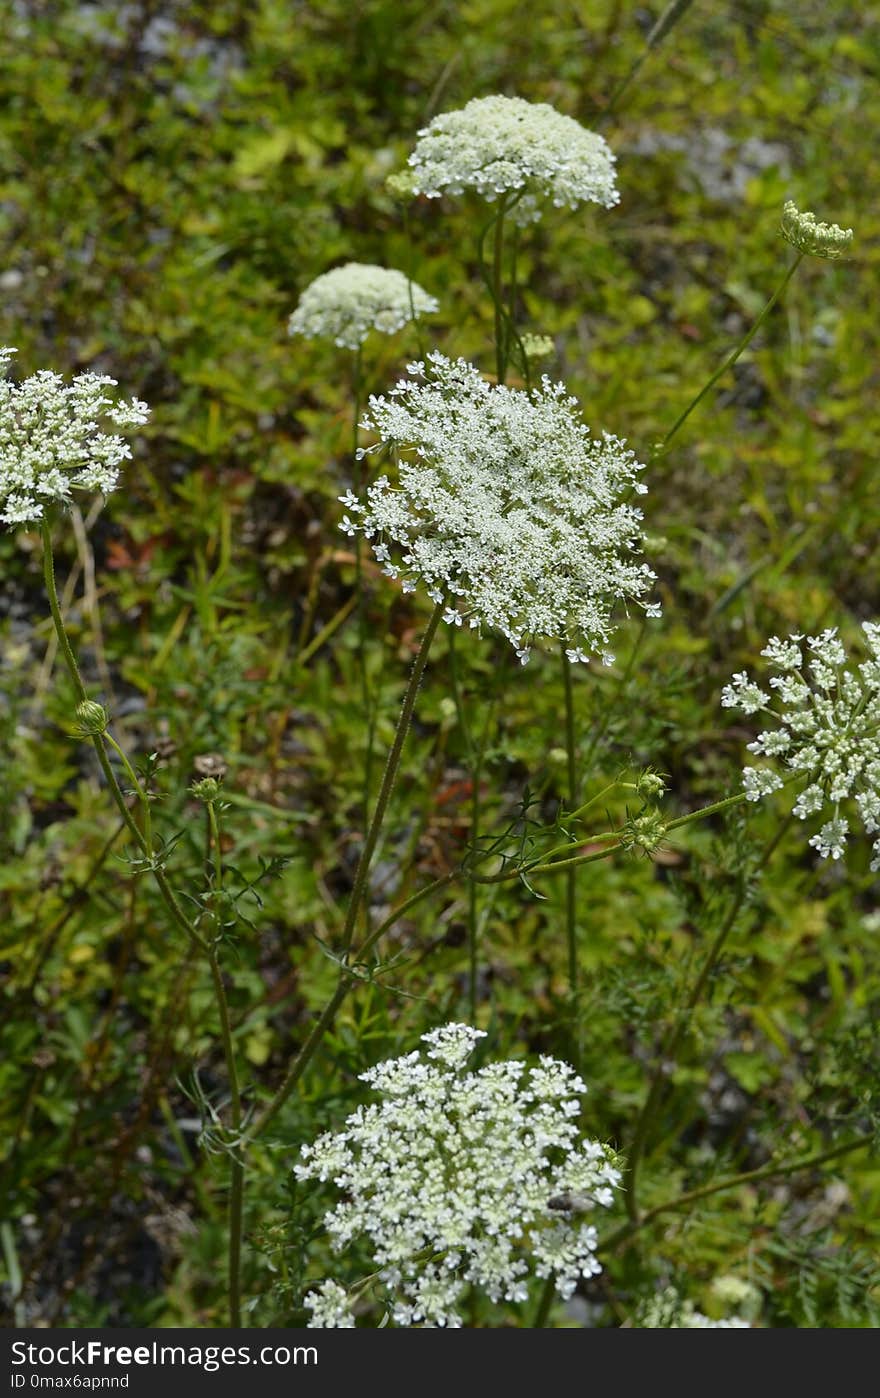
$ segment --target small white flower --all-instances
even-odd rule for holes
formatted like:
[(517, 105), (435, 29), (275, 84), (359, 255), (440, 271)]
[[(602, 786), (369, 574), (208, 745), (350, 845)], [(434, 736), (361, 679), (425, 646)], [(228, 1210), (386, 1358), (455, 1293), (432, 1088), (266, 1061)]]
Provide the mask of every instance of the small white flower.
[(349, 537), (355, 536), (358, 531), (358, 526), (345, 514), (339, 526), (340, 530)]
[(372, 329), (388, 334), (394, 333), (413, 319), (438, 309), (437, 301), (399, 271), (370, 264), (348, 263), (319, 276), (306, 288), (288, 322), (289, 333), (302, 335), (310, 339), (330, 339), (338, 346), (354, 350), (361, 346)]
[(621, 602), (640, 601), (655, 580), (652, 570), (636, 556), (641, 536), (641, 510), (619, 502), (643, 469), (622, 441), (608, 434), (593, 438), (564, 387), (545, 378), (533, 393), (488, 383), (474, 366), (433, 353), (386, 395), (371, 398), (364, 425), (380, 439), (371, 452), (386, 448), (397, 463), (396, 482), (386, 473), (368, 487), (365, 501), (351, 507), (367, 537), (400, 549), (402, 577), (423, 582), (434, 602), (459, 597), (470, 626), (496, 628), (510, 641), (523, 664), (536, 641), (562, 642), (585, 657), (603, 647), (615, 629), (612, 614)]
[(489, 202), (503, 195), (518, 195), (513, 217), (523, 221), (540, 218), (540, 202), (548, 201), (557, 207), (577, 208), (582, 202), (594, 202), (608, 209), (619, 202), (614, 157), (604, 139), (547, 104), (496, 95), (472, 100), (461, 109), (437, 115), (421, 132), (409, 160), (413, 192), (432, 197), (473, 189)]
[[(852, 669), (845, 669), (846, 652), (835, 627), (814, 636), (791, 635), (786, 642), (773, 636), (762, 653), (780, 673), (769, 678), (772, 697), (753, 683), (745, 672), (734, 676), (732, 684), (722, 691), (722, 705), (740, 708), (748, 715), (760, 709), (778, 720), (778, 727), (761, 732), (748, 750), (780, 761), (790, 772), (807, 774), (811, 779), (796, 796), (791, 812), (802, 821), (818, 814), (830, 803), (832, 816), (808, 842), (824, 858), (841, 859), (850, 826), (839, 810), (842, 802), (851, 801), (869, 835), (880, 830), (880, 666), (877, 662), (880, 645), (880, 629), (876, 623), (864, 623), (863, 632), (872, 657)], [(775, 768), (745, 768), (743, 775), (747, 798), (755, 801), (779, 788), (783, 781)]]
[[(336, 1250), (365, 1241), (387, 1292), (394, 1324), (457, 1328), (462, 1324), (461, 1306), (470, 1288), (478, 1288), (494, 1301), (522, 1302), (529, 1297), (531, 1278), (553, 1278), (559, 1295), (570, 1296), (579, 1277), (598, 1273), (596, 1230), (584, 1215), (611, 1204), (620, 1176), (607, 1149), (597, 1141), (581, 1139), (576, 1122), (585, 1085), (569, 1065), (544, 1056), (534, 1068), (521, 1061), (495, 1062), (469, 1072), (465, 1062), (484, 1033), (463, 1024), (447, 1024), (422, 1036), (428, 1053), (417, 1051), (380, 1064), (361, 1075), (381, 1100), (357, 1109), (338, 1131), (303, 1147), (294, 1173), (301, 1180), (333, 1181), (342, 1198), (324, 1217)], [(576, 1196), (578, 1208), (561, 1212), (550, 1203)], [(325, 1305), (333, 1311), (344, 1295), (334, 1292)], [(327, 1314), (307, 1298), (316, 1315)]]
[(781, 229), (783, 237), (802, 252), (833, 260), (845, 256), (851, 245), (853, 237), (853, 229), (844, 229), (837, 225), (817, 221), (813, 213), (799, 211), (793, 200), (787, 200), (783, 209)]
[(349, 1306), (347, 1293), (335, 1281), (327, 1280), (316, 1289), (307, 1293), (304, 1299), (304, 1306), (313, 1313), (307, 1328), (355, 1328), (355, 1321)]
[(126, 429), (145, 423), (150, 410), (140, 400), (118, 401), (105, 392), (117, 382), (109, 377), (86, 372), (67, 383), (55, 372), (41, 371), (16, 385), (4, 376), (15, 350), (0, 347), (0, 522), (10, 525), (36, 522), (42, 517), (45, 504), (52, 500), (67, 502), (73, 489), (109, 494), (117, 487), (120, 463), (131, 458), (131, 450), (121, 436), (102, 431), (102, 422)]

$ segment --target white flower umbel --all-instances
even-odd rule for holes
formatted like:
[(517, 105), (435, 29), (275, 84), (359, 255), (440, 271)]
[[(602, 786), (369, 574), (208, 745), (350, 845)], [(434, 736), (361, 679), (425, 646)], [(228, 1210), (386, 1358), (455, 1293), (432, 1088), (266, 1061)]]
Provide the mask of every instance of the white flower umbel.
[(347, 1292), (333, 1280), (327, 1280), (304, 1297), (304, 1307), (311, 1312), (308, 1328), (355, 1328), (355, 1321), (350, 1306)]
[(101, 431), (102, 421), (124, 429), (143, 424), (148, 418), (148, 405), (137, 400), (116, 401), (105, 390), (116, 385), (114, 378), (87, 373), (75, 377), (68, 385), (59, 374), (44, 370), (16, 384), (4, 376), (15, 350), (0, 347), (0, 522), (12, 526), (40, 521), (47, 501), (69, 501), (73, 489), (110, 494), (117, 486), (120, 464), (131, 457), (131, 450), (121, 436)]
[(846, 255), (852, 243), (853, 229), (844, 229), (838, 225), (818, 221), (812, 211), (800, 212), (792, 199), (784, 204), (781, 226), (783, 237), (801, 252), (832, 260), (838, 259)]
[(594, 202), (608, 209), (620, 201), (615, 181), (615, 159), (604, 139), (548, 105), (499, 95), (470, 100), (463, 108), (436, 116), (422, 131), (409, 159), (413, 192), (431, 197), (472, 189), (490, 202), (500, 196), (518, 196), (514, 216), (522, 222), (540, 218), (542, 201), (573, 209), (584, 202)]
[[(395, 1324), (460, 1327), (462, 1301), (473, 1286), (494, 1301), (522, 1302), (529, 1298), (529, 1279), (553, 1277), (560, 1296), (570, 1297), (579, 1277), (598, 1273), (596, 1229), (588, 1218), (596, 1208), (609, 1206), (620, 1177), (606, 1146), (582, 1138), (576, 1122), (585, 1085), (569, 1065), (545, 1056), (533, 1068), (520, 1061), (495, 1062), (469, 1073), (465, 1062), (482, 1033), (464, 1024), (450, 1024), (422, 1036), (429, 1049), (382, 1063), (360, 1076), (381, 1096), (380, 1102), (357, 1108), (340, 1130), (304, 1146), (295, 1173), (300, 1180), (331, 1181), (344, 1197), (324, 1218), (336, 1250), (367, 1241), (386, 1291)], [(326, 1316), (331, 1308), (308, 1301), (316, 1316)]]
[[(350, 491), (340, 498), (350, 512), (340, 526), (347, 532), (363, 531), (388, 577), (400, 577), (407, 592), (423, 581), (432, 600), (448, 602), (446, 621), (498, 629), (513, 644), (524, 664), (534, 641), (565, 642), (572, 660), (588, 660), (588, 652), (603, 651), (613, 631), (612, 614), (617, 603), (641, 598), (655, 580), (652, 570), (635, 556), (641, 535), (642, 511), (620, 500), (623, 495), (646, 493), (638, 477), (643, 468), (621, 440), (606, 433), (594, 439), (581, 419), (576, 400), (546, 377), (533, 393), (488, 383), (474, 366), (433, 353), (385, 396), (370, 398), (363, 427), (381, 439), (370, 451), (393, 447), (398, 465), (397, 482), (382, 474), (361, 501)], [(645, 606), (651, 616), (659, 610), (656, 603)]]
[(357, 350), (374, 329), (386, 334), (395, 333), (414, 318), (438, 310), (438, 301), (399, 271), (369, 264), (349, 263), (321, 275), (306, 288), (288, 323), (289, 333), (312, 339), (330, 339), (339, 347)]
[(736, 1316), (719, 1319), (713, 1319), (696, 1309), (691, 1301), (681, 1298), (673, 1287), (667, 1287), (660, 1291), (643, 1307), (637, 1328), (751, 1328), (749, 1320)]
[[(835, 627), (814, 636), (792, 635), (785, 641), (773, 636), (762, 652), (775, 672), (768, 680), (774, 695), (752, 682), (744, 672), (736, 675), (720, 696), (723, 707), (739, 708), (748, 715), (762, 712), (775, 719), (775, 726), (760, 733), (748, 747), (751, 752), (776, 761), (776, 765), (744, 768), (744, 786), (749, 800), (757, 800), (782, 787), (779, 763), (791, 773), (809, 774), (809, 784), (801, 789), (793, 806), (793, 814), (803, 820), (830, 809), (830, 817), (808, 843), (824, 858), (839, 859), (844, 850), (850, 822), (841, 814), (842, 802), (852, 803), (869, 835), (880, 832), (880, 624), (865, 622), (863, 628), (870, 656), (855, 669), (845, 669), (846, 654)], [(872, 870), (880, 869), (880, 841), (874, 841)]]

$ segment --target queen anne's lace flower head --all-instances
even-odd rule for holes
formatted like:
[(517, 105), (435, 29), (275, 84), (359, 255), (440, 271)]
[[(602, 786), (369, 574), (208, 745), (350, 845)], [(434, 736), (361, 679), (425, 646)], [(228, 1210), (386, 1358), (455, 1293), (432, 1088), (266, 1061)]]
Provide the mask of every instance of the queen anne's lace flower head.
[(548, 105), (498, 95), (470, 100), (462, 109), (438, 115), (422, 130), (410, 160), (413, 192), (432, 197), (473, 189), (488, 201), (503, 196), (516, 196), (514, 216), (523, 221), (540, 218), (540, 201), (550, 200), (554, 206), (574, 208), (587, 200), (608, 208), (620, 202), (615, 180), (615, 159), (604, 139)]
[[(576, 1122), (585, 1085), (568, 1064), (543, 1056), (533, 1068), (519, 1061), (494, 1062), (469, 1073), (464, 1063), (482, 1033), (465, 1025), (451, 1024), (422, 1036), (429, 1049), (383, 1063), (361, 1076), (383, 1099), (353, 1112), (340, 1131), (305, 1146), (295, 1172), (300, 1180), (332, 1181), (344, 1197), (324, 1218), (336, 1250), (367, 1240), (396, 1325), (461, 1326), (461, 1303), (471, 1286), (485, 1292), (493, 1302), (528, 1300), (530, 1276), (555, 1279), (556, 1290), (567, 1298), (580, 1277), (598, 1273), (596, 1228), (587, 1220), (595, 1207), (608, 1207), (620, 1176), (606, 1147), (581, 1137)], [(317, 1324), (328, 1325), (335, 1305), (344, 1316), (338, 1286), (328, 1297), (327, 1284), (307, 1301)]]
[(116, 401), (105, 390), (116, 385), (116, 380), (89, 372), (76, 377), (68, 385), (59, 374), (44, 370), (16, 384), (4, 376), (15, 350), (0, 347), (0, 522), (10, 525), (36, 522), (42, 517), (45, 504), (51, 500), (68, 501), (74, 489), (108, 494), (116, 488), (121, 463), (131, 457), (131, 450), (121, 436), (102, 431), (101, 421), (126, 429), (146, 422), (148, 406), (139, 400)]
[(681, 1297), (673, 1287), (667, 1287), (658, 1292), (642, 1309), (637, 1328), (751, 1328), (750, 1321), (742, 1316), (731, 1316), (721, 1319), (713, 1319), (696, 1309), (691, 1301)]
[[(764, 731), (748, 746), (751, 752), (776, 761), (776, 765), (744, 768), (744, 786), (748, 799), (756, 801), (782, 787), (779, 763), (791, 772), (809, 775), (809, 783), (799, 791), (792, 813), (804, 821), (831, 806), (831, 816), (808, 842), (825, 858), (839, 859), (844, 850), (850, 822), (841, 813), (843, 802), (853, 803), (868, 834), (880, 833), (880, 623), (862, 624), (871, 657), (854, 670), (845, 668), (846, 654), (835, 627), (814, 636), (792, 635), (785, 641), (773, 636), (762, 652), (776, 672), (768, 681), (775, 697), (740, 672), (722, 692), (722, 706), (739, 708), (748, 715), (763, 712), (777, 720), (777, 725)], [(880, 869), (880, 837), (874, 843), (872, 870)]]
[(799, 211), (794, 201), (789, 200), (784, 204), (781, 227), (784, 238), (802, 252), (832, 260), (845, 256), (853, 240), (853, 229), (844, 229), (837, 225), (817, 221), (813, 213)]
[[(409, 365), (410, 379), (401, 381), (386, 397), (371, 397), (363, 427), (381, 439), (371, 451), (392, 446), (398, 459), (398, 482), (380, 475), (362, 502), (350, 491), (340, 498), (349, 511), (340, 527), (351, 536), (362, 530), (388, 577), (401, 578), (405, 592), (424, 582), (433, 601), (447, 601), (446, 622), (499, 629), (526, 663), (533, 640), (564, 641), (571, 661), (587, 661), (589, 651), (603, 651), (612, 631), (612, 612), (617, 601), (642, 597), (655, 578), (651, 568), (634, 557), (641, 530), (641, 510), (619, 502), (623, 492), (645, 493), (638, 474), (644, 469), (621, 440), (606, 433), (593, 439), (564, 387), (545, 378), (534, 393), (489, 384), (474, 366), (432, 353), (427, 362)], [(657, 616), (660, 606), (649, 602), (645, 613)]]
[(296, 309), (288, 319), (289, 334), (299, 334), (311, 339), (330, 339), (338, 346), (357, 351), (373, 328), (385, 334), (393, 334), (413, 319), (438, 309), (437, 301), (399, 271), (369, 264), (348, 263), (319, 276), (305, 290)]
[(327, 1280), (304, 1297), (304, 1307), (311, 1312), (309, 1328), (355, 1328), (355, 1322), (347, 1292), (333, 1280)]

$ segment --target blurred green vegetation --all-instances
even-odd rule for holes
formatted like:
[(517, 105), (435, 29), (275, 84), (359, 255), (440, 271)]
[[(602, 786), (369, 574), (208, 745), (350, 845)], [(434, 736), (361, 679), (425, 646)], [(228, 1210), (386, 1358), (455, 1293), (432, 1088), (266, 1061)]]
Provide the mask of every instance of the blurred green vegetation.
[[(836, 265), (808, 258), (757, 340), (651, 471), (646, 512), (665, 616), (644, 628), (623, 619), (615, 667), (577, 676), (586, 799), (619, 772), (652, 763), (669, 777), (665, 808), (676, 815), (736, 790), (750, 730), (718, 707), (721, 685), (753, 661), (768, 635), (840, 625), (847, 639), (880, 611), (880, 334), (876, 310), (880, 256), (880, 10), (876, 4), (696, 1), (609, 110), (663, 6), (577, 0), (521, 6), (506, 0), (427, 5), (409, 0), (94, 3), (6, 0), (0, 7), (0, 340), (19, 346), (16, 370), (107, 371), (154, 409), (121, 488), (103, 512), (58, 536), (58, 559), (87, 680), (140, 760), (159, 752), (157, 822), (177, 843), (174, 883), (201, 880), (206, 834), (186, 787), (211, 754), (227, 768), (222, 830), (237, 914), (224, 951), (237, 1042), (261, 1090), (273, 1087), (333, 984), (332, 945), (357, 859), (365, 781), (364, 719), (353, 622), (342, 622), (303, 664), (299, 656), (350, 598), (355, 576), (335, 497), (351, 483), (351, 362), (345, 351), (287, 339), (286, 318), (311, 278), (347, 258), (403, 267), (442, 303), (423, 336), (492, 369), (491, 310), (477, 272), (476, 232), (486, 211), (465, 199), (396, 205), (384, 185), (431, 114), (495, 91), (546, 101), (604, 133), (618, 156), (621, 205), (609, 213), (551, 214), (523, 237), (521, 328), (554, 335), (562, 376), (594, 426), (625, 436), (643, 459), (766, 301), (791, 259), (777, 228), (784, 198), (855, 230), (852, 257)], [(90, 753), (68, 737), (73, 696), (53, 653), (34, 534), (0, 535), (0, 920), (5, 1301), (16, 1324), (222, 1324), (223, 1164), (197, 1146), (199, 1099), (223, 1100), (224, 1075), (207, 972), (169, 931), (152, 888), (125, 866), (126, 846)], [(814, 861), (801, 828), (786, 830), (763, 881), (748, 871), (781, 822), (773, 804), (687, 830), (654, 858), (592, 864), (579, 874), (579, 928), (586, 983), (576, 1022), (567, 997), (562, 883), (482, 894), (481, 1021), (496, 1055), (543, 1051), (578, 1059), (589, 1086), (588, 1132), (625, 1146), (667, 1024), (743, 877), (750, 892), (705, 1004), (694, 1016), (642, 1174), (647, 1207), (719, 1177), (825, 1148), (875, 1122), (879, 915), (867, 841), (852, 840), (846, 868)], [(699, 1304), (717, 1274), (735, 1272), (762, 1288), (764, 1326), (875, 1326), (880, 1172), (864, 1152), (830, 1167), (708, 1197), (694, 1212), (670, 1213), (611, 1255), (589, 1296), (604, 1323), (623, 1323), (654, 1288), (671, 1281)], [(304, 1084), (249, 1167), (247, 1289), (254, 1324), (300, 1324), (299, 1289), (317, 1202), (290, 1199), (289, 1168), (298, 1146), (361, 1099), (356, 1074), (444, 1019), (467, 1017), (466, 888), (455, 886), (395, 926), (384, 952), (398, 959), (353, 996)], [(491, 718), (482, 805), (488, 834), (514, 821), (528, 791), (531, 817), (552, 825), (565, 787), (561, 684), (549, 659), (520, 672), (497, 639), (460, 637), (456, 652), (466, 712)], [(469, 769), (449, 685), (449, 637), (438, 637), (373, 881), (372, 917), (461, 860), (469, 835)], [(371, 573), (368, 666), (378, 698), (377, 747), (385, 747), (426, 610)], [(411, 331), (367, 343), (367, 385), (381, 391), (421, 347)]]

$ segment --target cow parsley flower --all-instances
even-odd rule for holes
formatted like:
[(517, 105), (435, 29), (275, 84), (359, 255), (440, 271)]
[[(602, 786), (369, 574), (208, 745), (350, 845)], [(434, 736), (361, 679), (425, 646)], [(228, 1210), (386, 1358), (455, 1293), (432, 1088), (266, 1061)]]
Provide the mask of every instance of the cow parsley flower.
[[(569, 1065), (545, 1056), (532, 1068), (519, 1061), (495, 1062), (469, 1072), (465, 1063), (483, 1033), (463, 1024), (448, 1024), (421, 1037), (427, 1048), (381, 1064), (361, 1075), (381, 1100), (355, 1110), (338, 1133), (328, 1133), (302, 1148), (302, 1162), (294, 1167), (299, 1180), (332, 1181), (343, 1197), (324, 1217), (336, 1250), (367, 1241), (397, 1326), (460, 1327), (462, 1302), (471, 1286), (485, 1292), (493, 1302), (528, 1300), (530, 1279), (553, 1277), (560, 1296), (570, 1297), (579, 1277), (597, 1274), (597, 1233), (589, 1218), (595, 1208), (609, 1206), (620, 1177), (609, 1150), (598, 1142), (581, 1138), (576, 1122), (585, 1085)], [(324, 1325), (331, 1306), (309, 1301)]]
[[(773, 636), (762, 652), (776, 672), (769, 680), (769, 689), (775, 691), (776, 707), (771, 694), (752, 683), (743, 671), (721, 693), (722, 706), (740, 708), (749, 715), (762, 711), (777, 720), (777, 725), (760, 733), (748, 747), (751, 752), (780, 762), (790, 772), (808, 774), (810, 779), (793, 804), (793, 814), (803, 820), (831, 808), (831, 816), (808, 841), (823, 858), (839, 859), (843, 855), (850, 821), (841, 814), (842, 802), (851, 802), (868, 834), (880, 833), (880, 624), (867, 622), (862, 625), (870, 656), (855, 669), (845, 669), (846, 653), (834, 627), (814, 636), (792, 635), (785, 641)], [(748, 799), (757, 800), (783, 786), (777, 766), (745, 767), (744, 785)], [(873, 844), (872, 870), (880, 870), (880, 837)]]
[[(641, 510), (619, 500), (626, 493), (646, 493), (638, 474), (644, 469), (621, 440), (606, 433), (594, 439), (581, 419), (576, 400), (546, 377), (533, 393), (488, 383), (474, 366), (432, 352), (425, 363), (410, 364), (409, 375), (385, 396), (371, 397), (363, 427), (380, 439), (369, 451), (392, 448), (398, 463), (397, 482), (381, 474), (361, 501), (350, 491), (340, 498), (349, 512), (342, 528), (362, 530), (389, 576), (401, 577), (407, 591), (421, 580), (433, 600), (445, 602), (447, 622), (461, 615), (473, 629), (486, 626), (502, 631), (525, 664), (533, 641), (565, 642), (571, 660), (587, 660), (589, 651), (603, 650), (613, 631), (612, 613), (618, 601), (637, 600), (651, 587), (655, 573), (634, 556), (641, 536)], [(390, 546), (399, 549), (399, 562), (388, 562)]]
[(489, 201), (503, 195), (518, 195), (513, 215), (520, 221), (535, 221), (541, 217), (540, 201), (550, 200), (554, 206), (574, 208), (584, 202), (595, 202), (608, 209), (620, 201), (615, 181), (615, 159), (604, 139), (548, 105), (498, 95), (470, 100), (462, 109), (440, 114), (418, 133), (419, 139), (409, 159), (413, 192), (435, 198), (445, 193), (459, 194), (469, 187)]
[(102, 431), (102, 421), (126, 429), (147, 421), (148, 405), (137, 400), (117, 401), (105, 392), (117, 380), (90, 372), (77, 376), (68, 385), (59, 374), (44, 370), (16, 384), (4, 376), (15, 350), (0, 347), (0, 521), (10, 526), (39, 521), (46, 503), (53, 500), (68, 501), (74, 489), (110, 494), (116, 487), (121, 463), (131, 457), (131, 450), (121, 436)]
[(784, 238), (802, 252), (832, 260), (845, 256), (853, 240), (853, 229), (844, 229), (837, 225), (817, 221), (813, 213), (799, 211), (794, 201), (789, 200), (784, 204), (781, 226), (781, 231)]
[(312, 1313), (308, 1328), (355, 1328), (355, 1322), (347, 1292), (333, 1280), (327, 1280), (314, 1290), (307, 1293), (304, 1299), (304, 1307)]
[(696, 1309), (691, 1301), (681, 1297), (673, 1287), (667, 1287), (658, 1292), (642, 1309), (637, 1328), (751, 1328), (749, 1320), (739, 1316), (732, 1316), (722, 1319), (713, 1319)]
[(388, 334), (395, 333), (414, 318), (438, 310), (438, 302), (401, 272), (370, 264), (348, 263), (319, 276), (306, 288), (288, 322), (288, 332), (312, 339), (330, 339), (338, 346), (354, 350), (360, 347), (372, 329)]

